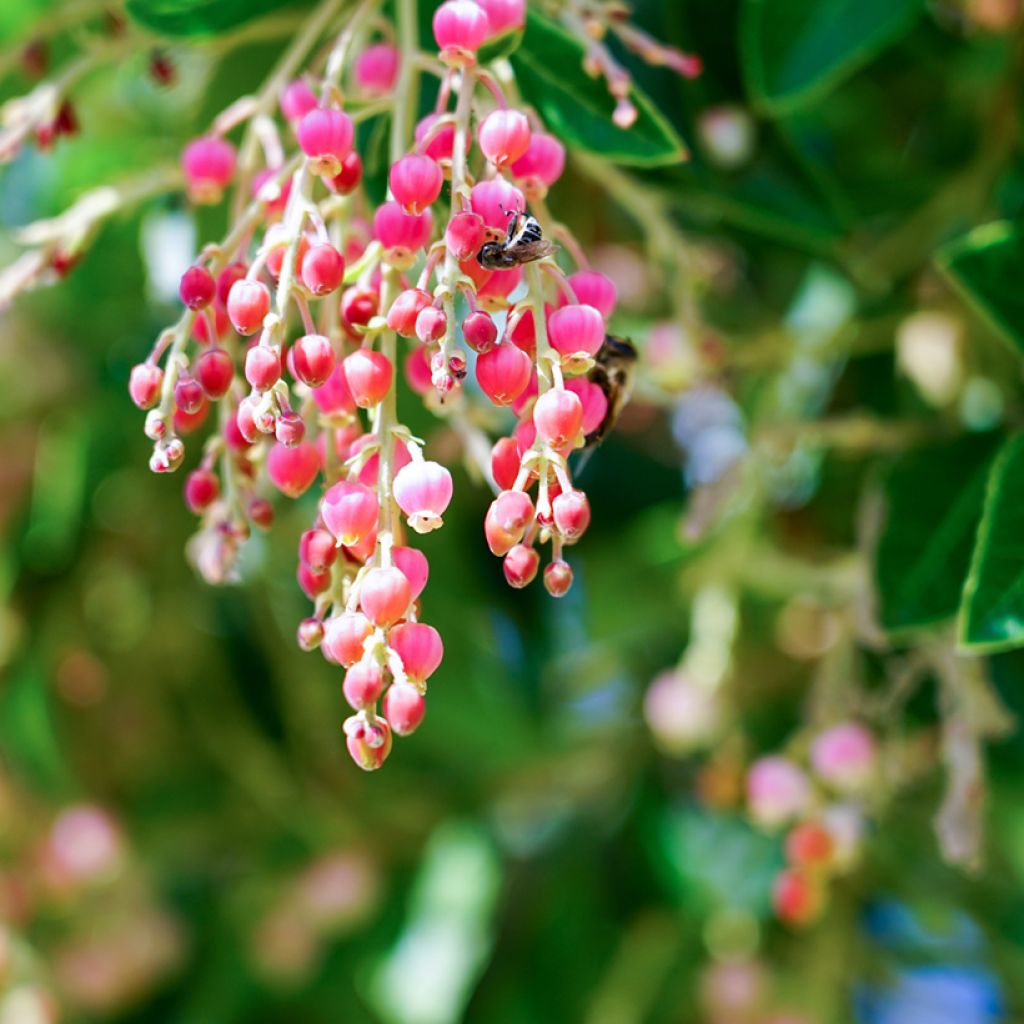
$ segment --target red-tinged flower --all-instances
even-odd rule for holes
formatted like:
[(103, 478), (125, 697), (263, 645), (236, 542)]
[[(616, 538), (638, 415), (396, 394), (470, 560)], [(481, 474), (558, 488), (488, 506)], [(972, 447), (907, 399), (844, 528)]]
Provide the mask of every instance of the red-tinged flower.
[(479, 310), (467, 315), (462, 324), (463, 335), (468, 345), (480, 355), (486, 354), (495, 348), (497, 341), (497, 327), (491, 316), (484, 312)]
[(205, 400), (205, 396), (202, 387), (196, 379), (187, 375), (181, 375), (176, 383), (174, 390), (174, 399), (176, 408), (187, 415), (195, 414), (202, 406)]
[(321, 649), (335, 661), (347, 669), (362, 659), (364, 655), (365, 641), (372, 635), (373, 627), (369, 620), (360, 612), (346, 612), (327, 621)]
[(353, 329), (367, 324), (371, 318), (377, 314), (379, 306), (379, 290), (361, 285), (354, 285), (343, 291), (340, 307), (341, 316), (343, 324), (349, 331), (353, 338), (358, 338), (359, 334)]
[(236, 424), (240, 435), (250, 445), (260, 440), (262, 432), (257, 424), (255, 414), (255, 403), (250, 397), (246, 397), (239, 404), (236, 414)]
[[(359, 481), (368, 486), (375, 487), (377, 483), (379, 474), (379, 453), (374, 453), (364, 464), (359, 474)], [(405, 444), (401, 442), (395, 442), (393, 458), (393, 471), (396, 473), (411, 461), (411, 456)], [(375, 439), (375, 435), (364, 435), (363, 444)], [(362, 446), (353, 444), (353, 454), (360, 450)]]
[(535, 579), (539, 566), (539, 554), (533, 547), (520, 543), (513, 546), (506, 554), (503, 563), (503, 569), (506, 580), (510, 586), (519, 589), (526, 587)]
[(354, 129), (351, 119), (344, 112), (328, 108), (317, 108), (306, 113), (299, 122), (297, 133), (299, 144), (309, 161), (310, 168), (313, 173), (329, 179), (337, 176), (341, 171), (342, 163), (352, 150)]
[(471, 0), (447, 0), (435, 10), (433, 18), (433, 30), (442, 60), (453, 66), (465, 66), (474, 62), (476, 52), (490, 33), (486, 12)]
[(322, 641), (324, 633), (323, 626), (319, 619), (312, 617), (308, 617), (301, 622), (297, 630), (296, 641), (301, 650), (308, 652), (316, 649)]
[(394, 479), (393, 491), (396, 502), (408, 518), (409, 526), (418, 533), (426, 533), (438, 528), (443, 524), (442, 517), (452, 497), (453, 486), (450, 472), (437, 462), (430, 461), (418, 462), (414, 461), (399, 470)]
[(318, 105), (316, 96), (305, 80), (297, 79), (289, 83), (282, 92), (280, 99), (281, 110), (286, 119), (294, 124), (300, 121)]
[(343, 365), (347, 382), (355, 404), (361, 408), (371, 408), (382, 400), (391, 388), (393, 379), (393, 367), (389, 359), (382, 353), (369, 349), (358, 349), (345, 358)]
[(406, 673), (410, 679), (419, 682), (424, 682), (437, 670), (443, 658), (443, 644), (439, 633), (434, 627), (423, 623), (403, 623), (392, 627), (388, 634), (388, 644), (398, 654)]
[(489, 29), (487, 38), (491, 39), (503, 34), (523, 28), (526, 14), (526, 0), (475, 0), (486, 13), (488, 20)]
[(552, 503), (553, 522), (555, 527), (567, 543), (572, 543), (579, 539), (588, 527), (591, 515), (587, 496), (581, 491), (575, 490), (562, 493), (556, 496)]
[(196, 364), (196, 377), (203, 390), (210, 399), (219, 399), (225, 395), (230, 388), (234, 375), (234, 365), (229, 355), (225, 350), (218, 348), (211, 348), (200, 356)]
[(331, 178), (324, 179), (327, 186), (331, 191), (339, 195), (348, 195), (355, 191), (362, 179), (363, 171), (362, 161), (358, 152), (354, 150), (342, 161), (339, 173)]
[(401, 292), (396, 298), (387, 314), (387, 323), (389, 328), (405, 338), (411, 338), (415, 336), (416, 330), (416, 320), (422, 310), (430, 306), (433, 300), (431, 294), (423, 289), (411, 288)]
[[(436, 114), (428, 114), (417, 125), (415, 132), (415, 140), (419, 151), (436, 160), (451, 160), (453, 154), (455, 134), (455, 127), (451, 118), (434, 131), (435, 127), (442, 115)], [(470, 149), (471, 141), (467, 132), (465, 147), (467, 154)]]
[(793, 867), (809, 870), (819, 870), (828, 866), (835, 856), (835, 842), (830, 831), (819, 822), (807, 821), (794, 826), (786, 836), (785, 845), (786, 858)]
[(297, 498), (307, 490), (316, 478), (320, 468), (320, 460), (315, 446), (311, 442), (305, 441), (294, 447), (289, 447), (277, 442), (271, 448), (267, 457), (267, 471), (272, 483), (283, 493), (292, 498)]
[(487, 229), (483, 219), (479, 214), (471, 211), (461, 211), (454, 214), (449, 221), (445, 233), (446, 246), (456, 259), (460, 262), (474, 258), (480, 250), (487, 237)]
[(514, 430), (513, 435), (516, 442), (518, 452), (521, 459), (533, 446), (537, 435), (537, 431), (532, 418), (527, 418), (519, 422)]
[[(290, 241), (285, 224), (274, 224), (269, 227), (264, 236), (263, 246), (267, 251), (265, 263), (266, 268), (276, 280), (280, 277), (284, 262), (289, 253)], [(304, 235), (298, 239), (292, 268), (297, 276), (310, 247), (309, 239)]]
[(336, 358), (330, 341), (325, 335), (311, 334), (298, 338), (289, 351), (289, 364), (296, 378), (311, 388), (317, 388), (323, 386), (331, 376), (336, 366)]
[(522, 491), (508, 490), (500, 493), (492, 502), (485, 517), (485, 537), (492, 553), (498, 556), (503, 556), (516, 544), (521, 541), (528, 525), (533, 521), (535, 510), (529, 495)]
[(234, 262), (227, 265), (218, 275), (216, 281), (216, 299), (218, 306), (226, 309), (231, 290), (236, 281), (245, 278), (247, 271), (247, 265), (241, 262)]
[(531, 135), (529, 145), (525, 153), (512, 163), (511, 172), (524, 186), (528, 192), (536, 192), (542, 195), (562, 176), (565, 164), (565, 149), (561, 142), (553, 136), (542, 132), (536, 132)]
[(220, 491), (219, 479), (212, 471), (205, 469), (197, 469), (187, 476), (184, 491), (185, 501), (190, 510), (195, 514), (200, 514), (204, 511), (218, 498)]
[(512, 489), (519, 471), (521, 460), (521, 456), (514, 438), (504, 437), (496, 440), (491, 453), (491, 471), (495, 482), (503, 491)]
[(274, 426), (274, 432), (276, 440), (288, 447), (294, 447), (301, 443), (305, 436), (305, 423), (301, 416), (292, 410), (287, 410), (277, 417)]
[(424, 395), (430, 393), (433, 389), (432, 375), (429, 350), (424, 345), (418, 345), (409, 350), (405, 360), (404, 367), (406, 379), (411, 389), (417, 394)]
[(356, 83), (361, 93), (368, 97), (381, 97), (390, 94), (396, 85), (399, 66), (399, 51), (392, 43), (380, 42), (366, 47), (357, 57), (354, 63), (353, 72)]
[(523, 392), (529, 384), (532, 368), (530, 358), (516, 346), (508, 343), (502, 343), (491, 350), (479, 356), (476, 363), (476, 378), (482, 390), (495, 405), (510, 406)]
[(494, 271), (477, 291), (477, 302), (484, 310), (496, 312), (506, 308), (508, 296), (519, 284), (523, 275), (522, 267), (515, 267), (510, 269)]
[(410, 683), (394, 682), (384, 694), (382, 709), (384, 716), (396, 734), (402, 736), (410, 735), (419, 727), (425, 715), (425, 699), (418, 689)]
[(582, 430), (585, 435), (589, 435), (599, 427), (606, 417), (608, 408), (608, 399), (603, 390), (600, 386), (584, 377), (579, 377), (565, 381), (565, 388), (574, 393), (580, 398), (583, 408)]
[(411, 595), (411, 600), (417, 600), (425, 588), (429, 575), (429, 563), (423, 552), (415, 548), (401, 546), (393, 548), (392, 555), (394, 563), (406, 577), (410, 585)]
[(327, 490), (320, 504), (321, 517), (328, 530), (345, 546), (353, 546), (376, 529), (379, 512), (379, 505), (376, 493), (365, 485), (350, 481), (340, 481)]
[(798, 927), (806, 926), (814, 922), (822, 914), (825, 904), (824, 891), (819, 881), (804, 873), (793, 870), (783, 870), (776, 878), (772, 892), (773, 907), (778, 918), (788, 924)]
[(387, 201), (377, 208), (373, 220), (374, 237), (380, 241), (385, 251), (385, 256), (389, 263), (401, 269), (411, 266), (417, 251), (429, 243), (433, 224), (432, 212), (428, 209), (418, 214), (407, 214), (396, 201)]
[(348, 382), (343, 365), (339, 364), (333, 370), (326, 380), (321, 386), (314, 388), (312, 393), (314, 401), (322, 414), (329, 415), (351, 414), (356, 407)]
[(599, 310), (592, 306), (581, 304), (569, 304), (551, 312), (547, 319), (548, 338), (553, 348), (563, 356), (571, 356), (581, 353), (591, 357), (595, 356), (604, 342), (606, 331), (604, 319)]
[(228, 296), (227, 311), (232, 324), (237, 332), (244, 336), (250, 336), (262, 328), (264, 319), (269, 311), (271, 299), (269, 290), (263, 282), (241, 279), (233, 282)]
[(187, 145), (182, 156), (182, 164), (185, 175), (188, 194), (193, 201), (200, 204), (214, 204), (220, 201), (224, 190), (234, 175), (236, 164), (236, 151), (231, 143), (219, 137), (209, 136), (194, 140)]
[(476, 257), (472, 257), (459, 263), (460, 272), (471, 280), (476, 291), (479, 291), (493, 275), (494, 271), (489, 270), (481, 266)]
[(510, 315), (506, 327), (506, 338), (532, 358), (536, 351), (536, 328), (534, 311), (532, 307), (516, 307)]
[(430, 157), (413, 153), (405, 155), (393, 164), (389, 173), (389, 183), (395, 199), (402, 207), (406, 213), (419, 215), (439, 197), (443, 181), (443, 173), (438, 163)]
[(520, 190), (500, 176), (489, 180), (478, 182), (471, 190), (470, 202), (472, 211), (480, 215), (487, 226), (503, 231), (507, 230), (511, 212), (523, 213), (525, 209), (525, 198)]
[(372, 771), (380, 768), (390, 753), (392, 745), (391, 729), (386, 721), (378, 719), (372, 723), (367, 723), (357, 716), (347, 720), (344, 727), (347, 747), (350, 755), (358, 766), (367, 771)]
[(582, 428), (583, 407), (579, 397), (575, 394), (562, 388), (553, 388), (538, 397), (533, 409), (533, 422), (540, 437), (556, 450), (574, 443)]
[(130, 374), (129, 387), (129, 393), (133, 402), (139, 409), (146, 410), (154, 407), (159, 402), (163, 380), (163, 372), (160, 367), (149, 363), (142, 363), (134, 366)]
[(343, 692), (346, 700), (353, 709), (360, 710), (374, 706), (380, 698), (384, 688), (384, 676), (381, 668), (376, 662), (364, 657), (347, 669), (343, 684)]
[(300, 560), (312, 571), (316, 573), (322, 573), (328, 570), (337, 558), (337, 549), (335, 537), (325, 529), (314, 528), (304, 532), (300, 539), (299, 550)]
[(329, 294), (337, 289), (342, 282), (345, 270), (345, 261), (340, 252), (330, 243), (323, 243), (311, 247), (302, 259), (301, 266), (301, 278), (304, 285), (312, 294), (318, 297)]
[[(569, 276), (567, 280), (576, 297), (577, 303), (593, 307), (606, 319), (612, 315), (617, 301), (617, 290), (613, 281), (603, 273), (591, 270), (580, 270)], [(560, 293), (560, 305), (565, 306), (570, 305), (568, 298)]]
[(197, 265), (193, 265), (186, 270), (179, 281), (179, 296), (184, 305), (193, 310), (200, 310), (212, 302), (216, 294), (216, 283), (213, 277), (205, 267)]
[(524, 114), (515, 110), (495, 110), (486, 117), (478, 129), (478, 140), (481, 150), (489, 161), (501, 170), (521, 158), (529, 148), (531, 134), (528, 120)]
[(251, 187), (252, 195), (262, 203), (268, 219), (279, 219), (286, 209), (287, 203), (291, 188), (291, 178), (278, 182), (278, 173), (269, 169), (265, 169), (254, 175)]
[[(318, 595), (324, 592), (329, 588), (331, 581), (331, 576), (330, 572), (319, 574), (314, 573), (305, 566), (300, 563), (297, 569), (297, 578), (300, 588), (309, 600), (315, 601)], [(257, 518), (253, 519), (258, 525), (269, 527), (270, 522), (263, 522)], [(252, 519), (252, 509), (249, 515)]]
[(368, 571), (359, 584), (359, 599), (360, 609), (375, 626), (392, 626), (405, 616), (412, 598), (409, 580), (399, 568), (393, 567), (376, 567)]
[(559, 560), (550, 563), (544, 570), (543, 579), (544, 585), (550, 595), (554, 597), (562, 597), (570, 590), (573, 580), (572, 568), (565, 561)]
[(415, 328), (415, 334), (418, 340), (426, 346), (443, 338), (447, 330), (447, 317), (444, 310), (432, 305), (428, 305), (420, 311), (416, 319)]
[(263, 391), (272, 387), (280, 378), (282, 373), (280, 354), (277, 349), (264, 345), (255, 345), (247, 351), (245, 359), (245, 378), (253, 388), (259, 391)]
[(193, 432), (203, 425), (208, 415), (210, 407), (204, 395), (198, 407), (191, 412), (179, 408), (175, 410), (173, 418), (174, 429), (177, 434), (185, 436)]

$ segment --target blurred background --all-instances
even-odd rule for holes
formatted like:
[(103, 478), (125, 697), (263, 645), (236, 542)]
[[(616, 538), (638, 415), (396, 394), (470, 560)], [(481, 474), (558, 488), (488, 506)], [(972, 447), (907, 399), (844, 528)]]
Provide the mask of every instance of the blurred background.
[[(372, 776), (356, 770), (345, 753), (340, 669), (296, 648), (293, 633), (309, 607), (296, 585), (294, 549), (316, 497), (278, 503), (275, 530), (248, 543), (240, 586), (209, 588), (183, 557), (194, 522), (180, 499), (181, 478), (151, 475), (140, 415), (126, 396), (127, 375), (174, 313), (176, 278), (223, 216), (161, 198), (110, 222), (60, 286), (28, 294), (1, 315), (0, 379), (0, 1022), (113, 1021), (152, 1024), (524, 1024), (553, 1020), (607, 1024), (975, 1024), (1024, 1020), (1024, 746), (1012, 727), (1024, 677), (1020, 654), (957, 660), (943, 602), (903, 621), (877, 592), (879, 535), (898, 559), (913, 541), (885, 534), (882, 497), (911, 535), (948, 509), (992, 452), (994, 435), (1021, 416), (1021, 377), (1010, 349), (964, 305), (932, 261), (937, 249), (979, 224), (1018, 216), (1024, 196), (1018, 100), (1024, 68), (1016, 0), (912, 3), (847, 59), (858, 11), (889, 7), (821, 1), (804, 62), (841, 54), (808, 90), (771, 79), (801, 67), (751, 69), (750, 50), (791, 22), (756, 23), (762, 3), (640, 0), (634, 19), (663, 40), (703, 56), (705, 73), (694, 83), (623, 57), (641, 85), (694, 149), (689, 165), (622, 170), (579, 153), (549, 202), (620, 290), (616, 327), (642, 348), (643, 368), (632, 407), (583, 472), (594, 524), (570, 556), (578, 583), (564, 600), (507, 588), (480, 528), (489, 495), (461, 472), (445, 530), (427, 536), (429, 617), (445, 638), (446, 660), (432, 682), (427, 722)], [(80, 131), (46, 155), (29, 146), (0, 173), (0, 255), (11, 261), (17, 227), (62, 210), (87, 187), (155, 163), (169, 163), (220, 108), (261, 81), (280, 44), (261, 42), (230, 51), (167, 40), (83, 81), (75, 97)], [(849, 856), (807, 928), (780, 922), (772, 890), (785, 859), (782, 837), (751, 823), (743, 778), (753, 758), (782, 750), (801, 758), (818, 727), (849, 716), (865, 722), (879, 743), (876, 784), (858, 799)], [(458, 441), (404, 392), (401, 406), (434, 452), (452, 459)], [(4, 6), (0, 33), (16, 52), (45, 3)], [(31, 85), (18, 63), (5, 65), (4, 98)], [(153, 77), (154, 52), (173, 69), (166, 82)], [(932, 461), (905, 464), (924, 445)]]

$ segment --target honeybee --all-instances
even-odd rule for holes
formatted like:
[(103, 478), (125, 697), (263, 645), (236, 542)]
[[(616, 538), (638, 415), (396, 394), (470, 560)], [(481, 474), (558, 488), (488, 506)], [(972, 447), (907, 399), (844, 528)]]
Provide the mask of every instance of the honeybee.
[(505, 270), (546, 257), (557, 251), (557, 246), (542, 237), (542, 230), (538, 221), (533, 216), (514, 211), (504, 211), (510, 217), (505, 240), (495, 242), (489, 242), (483, 245), (476, 256), (479, 264), (487, 270)]
[(633, 344), (626, 339), (607, 334), (604, 343), (595, 357), (595, 363), (588, 375), (588, 379), (600, 387), (607, 399), (607, 412), (599, 425), (585, 437), (584, 451), (588, 453), (599, 444), (615, 425), (632, 392), (638, 354)]

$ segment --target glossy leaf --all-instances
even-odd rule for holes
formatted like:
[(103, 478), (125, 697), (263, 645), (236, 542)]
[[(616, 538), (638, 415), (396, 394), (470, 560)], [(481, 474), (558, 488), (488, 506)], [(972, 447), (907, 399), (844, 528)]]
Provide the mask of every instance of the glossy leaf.
[(957, 612), (984, 500), (985, 484), (994, 444), (989, 437), (969, 437), (952, 443), (908, 454), (893, 465), (884, 482), (886, 522), (876, 548), (874, 565), (881, 623), (888, 631), (901, 631), (936, 624), (952, 618)]
[(876, 56), (910, 27), (924, 8), (923, 0), (815, 0), (745, 0), (741, 15), (740, 36), (741, 56), (748, 87), (758, 105), (778, 114), (810, 102)]
[(1020, 353), (1024, 355), (1024, 292), (1020, 287), (1021, 269), (1024, 265), (1024, 235), (1010, 222), (996, 222), (978, 228), (944, 248), (937, 258), (938, 265), (967, 302), (994, 330)]
[(1005, 444), (993, 466), (989, 479), (982, 521), (978, 533), (969, 576), (964, 591), (961, 615), (961, 641), (967, 648), (1002, 649), (1024, 645), (1024, 435), (1016, 435)]
[(254, 18), (291, 4), (292, 0), (127, 0), (126, 8), (132, 18), (146, 27), (160, 33), (179, 36), (212, 35), (226, 31)]
[(584, 70), (585, 50), (583, 44), (550, 19), (530, 10), (522, 46), (511, 56), (520, 88), (526, 101), (538, 110), (550, 130), (566, 144), (623, 164), (651, 166), (679, 163), (687, 158), (687, 148), (680, 137), (642, 91), (634, 86), (629, 95), (638, 112), (637, 121), (627, 129), (620, 128), (611, 120), (616, 105), (603, 79), (589, 77)]

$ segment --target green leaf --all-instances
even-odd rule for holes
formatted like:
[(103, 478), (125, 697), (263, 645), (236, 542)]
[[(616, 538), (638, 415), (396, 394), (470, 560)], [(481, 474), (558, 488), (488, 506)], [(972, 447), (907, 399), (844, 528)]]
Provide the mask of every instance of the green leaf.
[(1017, 435), (1006, 442), (991, 469), (983, 513), (961, 607), (960, 634), (962, 644), (968, 648), (991, 650), (1024, 646), (1024, 435)]
[(985, 484), (993, 449), (992, 436), (962, 438), (955, 442), (908, 454), (894, 464), (883, 483), (886, 505), (886, 521), (875, 552), (875, 573), (881, 623), (885, 629), (897, 632), (931, 625), (951, 619), (957, 612), (984, 500)]
[(8, 680), (0, 697), (0, 739), (5, 754), (23, 775), (41, 789), (52, 794), (65, 793), (69, 786), (69, 773), (53, 723), (43, 674), (35, 664), (26, 664)]
[(995, 222), (975, 229), (942, 249), (936, 258), (937, 264), (972, 309), (1020, 354), (1024, 354), (1024, 292), (1020, 287), (1021, 269), (1024, 265), (1024, 237), (1010, 222)]
[(634, 86), (629, 97), (639, 113), (636, 122), (627, 129), (619, 128), (611, 119), (616, 105), (603, 79), (588, 77), (583, 68), (585, 46), (549, 18), (530, 10), (523, 42), (512, 58), (521, 91), (527, 102), (537, 109), (550, 129), (569, 145), (619, 163), (640, 166), (656, 166), (682, 162), (689, 154), (682, 140), (646, 95)]
[(792, 110), (815, 99), (876, 56), (910, 27), (925, 7), (922, 0), (745, 0), (741, 13), (740, 34), (741, 57), (748, 87), (757, 105), (775, 113)]
[(497, 60), (508, 59), (521, 45), (525, 31), (521, 29), (512, 29), (484, 43), (477, 53), (477, 59), (483, 65)]
[(294, 0), (127, 0), (127, 11), (132, 18), (147, 28), (163, 34), (181, 36), (204, 35), (214, 35), (233, 28), (245, 22), (290, 4)]

